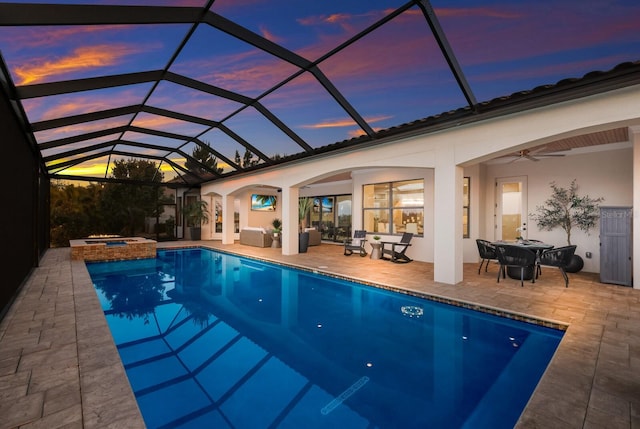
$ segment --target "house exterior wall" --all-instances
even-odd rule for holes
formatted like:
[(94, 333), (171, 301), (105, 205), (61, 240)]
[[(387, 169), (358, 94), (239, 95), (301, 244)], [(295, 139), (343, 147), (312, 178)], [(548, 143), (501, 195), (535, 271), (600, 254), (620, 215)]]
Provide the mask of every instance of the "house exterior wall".
[[(616, 145), (611, 150), (554, 158), (544, 158), (536, 162), (523, 160), (510, 163), (487, 165), (487, 177), (485, 183), (485, 199), (483, 207), (485, 214), (485, 233), (479, 237), (491, 240), (496, 239), (494, 224), (495, 202), (495, 179), (518, 176), (527, 176), (528, 215), (528, 238), (537, 239), (553, 244), (558, 248), (567, 244), (565, 231), (559, 228), (552, 231), (541, 231), (530, 216), (535, 213), (536, 207), (541, 206), (551, 194), (550, 183), (555, 181), (558, 186), (567, 188), (575, 178), (579, 195), (588, 195), (593, 198), (604, 197), (601, 204), (609, 206), (631, 206), (633, 202), (633, 156), (632, 149), (629, 144), (622, 146)], [(578, 246), (576, 253), (583, 257), (585, 264), (584, 270), (588, 272), (599, 272), (600, 263), (599, 244), (599, 224), (587, 234), (573, 227), (571, 242)], [(585, 252), (591, 252), (592, 258), (585, 258)]]
[[(640, 85), (469, 124), (427, 134), (417, 135), (343, 152), (301, 161), (297, 163), (202, 185), (202, 193), (214, 192), (223, 195), (234, 195), (250, 186), (269, 185), (282, 189), (284, 203), (282, 216), (285, 230), (295, 228), (297, 220), (293, 214), (300, 188), (323, 178), (347, 171), (357, 176), (359, 170), (376, 169), (402, 170), (407, 168), (434, 169), (433, 231), (438, 233), (431, 247), (427, 245), (414, 253), (415, 259), (435, 263), (434, 279), (446, 283), (455, 283), (462, 280), (461, 262), (473, 258), (472, 243), (477, 238), (489, 234), (493, 212), (490, 201), (494, 196), (489, 184), (494, 182), (494, 178), (511, 172), (474, 166), (500, 155), (504, 155), (528, 146), (539, 145), (562, 138), (615, 127), (640, 125), (640, 118), (635, 107), (640, 96)], [(559, 158), (542, 173), (530, 172), (529, 206), (530, 210), (547, 198), (549, 177), (576, 177), (582, 190), (594, 196), (604, 195), (608, 204), (629, 204), (633, 202), (633, 175), (629, 173), (628, 160), (623, 168), (617, 168), (617, 162), (610, 163), (611, 168), (604, 168), (602, 155), (584, 156), (567, 168), (565, 163), (572, 157)], [(456, 225), (461, 224), (461, 196), (453, 195), (451, 184), (464, 174), (452, 166), (464, 167), (471, 173), (473, 192), (480, 204), (475, 206), (484, 212), (472, 212), (478, 219), (469, 241), (457, 233)], [(593, 252), (597, 243), (597, 233), (575, 242), (579, 247)], [(358, 213), (362, 204), (361, 190), (354, 184), (353, 203), (354, 219), (358, 219)], [(284, 241), (282, 251), (286, 254), (297, 253), (297, 245)], [(598, 261), (592, 258), (586, 269), (596, 269)], [(625, 162), (625, 154), (615, 155), (611, 158)], [(558, 241), (556, 237), (542, 234), (540, 238)], [(521, 165), (510, 166), (522, 176)], [(640, 241), (640, 232), (635, 233)], [(440, 261), (433, 260), (436, 254)]]

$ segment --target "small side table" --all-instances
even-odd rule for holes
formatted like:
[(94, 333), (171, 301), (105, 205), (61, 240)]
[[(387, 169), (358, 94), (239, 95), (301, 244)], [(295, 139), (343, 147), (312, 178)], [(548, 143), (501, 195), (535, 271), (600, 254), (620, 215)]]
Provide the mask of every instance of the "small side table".
[(370, 259), (381, 259), (381, 252), (382, 244), (379, 242), (371, 242), (372, 250), (370, 255)]
[(281, 246), (280, 237), (279, 233), (278, 235), (274, 235), (273, 238), (271, 247), (274, 248), (280, 248)]

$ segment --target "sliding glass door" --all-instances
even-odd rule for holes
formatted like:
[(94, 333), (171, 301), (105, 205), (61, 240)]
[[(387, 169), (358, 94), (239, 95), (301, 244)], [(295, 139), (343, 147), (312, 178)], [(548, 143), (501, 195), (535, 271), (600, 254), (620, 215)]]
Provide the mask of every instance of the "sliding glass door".
[(313, 206), (309, 216), (310, 218), (310, 225), (320, 231), (323, 240), (328, 241), (336, 241), (341, 242), (351, 235), (351, 195), (334, 195), (330, 196), (317, 196), (313, 197)]

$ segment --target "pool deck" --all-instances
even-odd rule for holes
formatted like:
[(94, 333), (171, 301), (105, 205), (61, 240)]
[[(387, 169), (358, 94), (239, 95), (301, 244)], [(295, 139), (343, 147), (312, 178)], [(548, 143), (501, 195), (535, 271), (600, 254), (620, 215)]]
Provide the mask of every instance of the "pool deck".
[[(399, 264), (352, 255), (345, 258), (341, 246), (326, 244), (310, 247), (307, 253), (289, 256), (281, 255), (280, 249), (251, 247), (238, 244), (223, 245), (218, 241), (186, 242), (158, 243), (158, 248), (200, 245), (362, 280), (368, 282), (471, 303), (568, 325), (565, 337), (518, 423), (517, 428), (613, 428), (640, 429), (640, 290), (599, 283), (597, 275), (590, 273), (570, 274), (569, 288), (565, 288), (561, 274), (552, 268), (543, 268), (543, 276), (534, 284), (528, 282), (521, 288), (518, 281), (507, 278), (496, 284), (497, 264), (491, 264), (488, 273), (477, 274), (477, 264), (464, 264), (464, 281), (454, 286), (433, 282), (433, 264), (418, 262)], [(70, 260), (70, 248), (50, 249), (25, 284), (6, 316), (0, 323), (0, 428), (144, 428), (143, 423), (84, 263)]]

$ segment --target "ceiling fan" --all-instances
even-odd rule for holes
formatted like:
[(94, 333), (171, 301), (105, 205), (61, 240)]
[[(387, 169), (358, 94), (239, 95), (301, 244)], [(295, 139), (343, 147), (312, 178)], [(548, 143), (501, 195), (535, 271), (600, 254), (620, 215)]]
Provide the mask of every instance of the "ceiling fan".
[(506, 156), (515, 158), (508, 162), (514, 162), (520, 160), (528, 160), (536, 162), (540, 160), (540, 158), (551, 157), (564, 157), (564, 154), (550, 153), (540, 153), (546, 149), (546, 147), (542, 147), (533, 151), (526, 149), (521, 150), (513, 154)]

